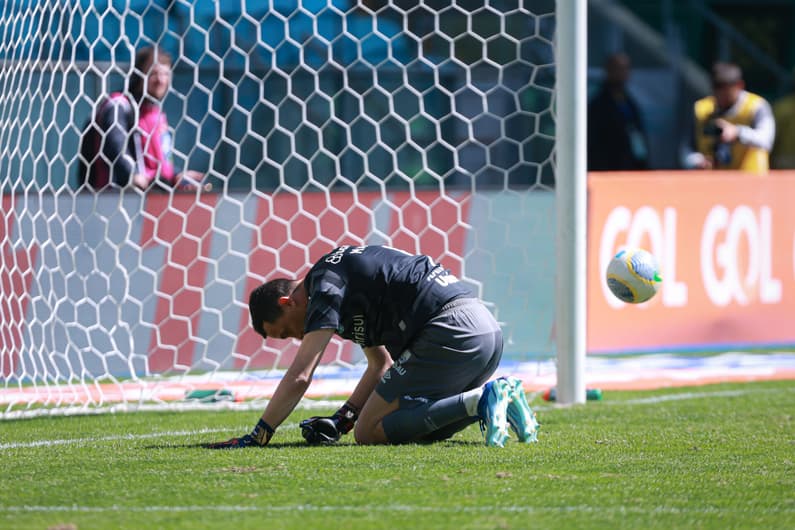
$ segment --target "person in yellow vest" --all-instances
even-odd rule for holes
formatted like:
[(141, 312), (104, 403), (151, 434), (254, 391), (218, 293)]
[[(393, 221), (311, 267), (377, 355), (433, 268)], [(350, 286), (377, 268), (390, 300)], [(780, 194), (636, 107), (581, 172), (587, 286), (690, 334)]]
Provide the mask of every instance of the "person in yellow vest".
[(769, 103), (759, 95), (746, 91), (741, 69), (736, 64), (719, 62), (712, 66), (712, 78), (713, 94), (696, 101), (694, 107), (695, 120), (694, 137), (695, 151), (686, 156), (685, 165), (690, 168), (707, 169), (727, 169), (740, 170), (756, 174), (767, 174), (769, 167), (769, 154), (775, 138), (775, 120)]
[(782, 97), (773, 103), (773, 112), (777, 127), (776, 136), (771, 155), (771, 167), (775, 169), (795, 169), (795, 72), (793, 72), (792, 84), (792, 88), (789, 94)]

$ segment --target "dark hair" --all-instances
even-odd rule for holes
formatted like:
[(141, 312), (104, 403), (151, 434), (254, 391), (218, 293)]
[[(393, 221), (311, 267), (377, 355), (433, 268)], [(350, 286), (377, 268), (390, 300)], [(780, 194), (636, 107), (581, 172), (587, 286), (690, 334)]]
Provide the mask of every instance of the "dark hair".
[(267, 334), (264, 329), (263, 322), (273, 323), (282, 315), (283, 311), (282, 307), (278, 304), (278, 299), (283, 296), (289, 296), (292, 291), (293, 281), (281, 278), (269, 281), (256, 288), (250, 293), (249, 302), (249, 307), (253, 329), (264, 338), (267, 338)]
[(136, 102), (140, 102), (144, 97), (146, 90), (146, 84), (148, 75), (156, 61), (160, 64), (172, 65), (172, 59), (171, 55), (160, 47), (152, 46), (147, 46), (138, 50), (135, 57), (134, 66), (129, 76), (128, 83), (128, 90)]
[(712, 66), (711, 75), (711, 79), (713, 86), (721, 86), (734, 85), (742, 81), (743, 77), (741, 68), (736, 64), (724, 62), (717, 62)]

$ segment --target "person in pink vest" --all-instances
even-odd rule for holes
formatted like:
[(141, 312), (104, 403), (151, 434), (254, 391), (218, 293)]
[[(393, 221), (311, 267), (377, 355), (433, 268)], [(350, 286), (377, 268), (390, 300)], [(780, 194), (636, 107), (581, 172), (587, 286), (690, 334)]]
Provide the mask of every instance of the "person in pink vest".
[(136, 53), (134, 67), (129, 77), (127, 93), (116, 92), (102, 99), (97, 106), (81, 140), (79, 179), (95, 190), (101, 190), (109, 186), (123, 188), (132, 185), (143, 190), (150, 188), (155, 182), (163, 188), (194, 187), (199, 185), (203, 175), (195, 171), (176, 172), (172, 160), (173, 136), (161, 104), (171, 87), (172, 59), (168, 53), (156, 47), (143, 47)]

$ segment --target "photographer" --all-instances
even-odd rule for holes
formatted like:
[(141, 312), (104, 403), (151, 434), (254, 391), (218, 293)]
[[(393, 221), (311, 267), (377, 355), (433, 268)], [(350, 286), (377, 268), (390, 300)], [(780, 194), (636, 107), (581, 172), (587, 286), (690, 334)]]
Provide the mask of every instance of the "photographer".
[(770, 105), (764, 98), (745, 90), (741, 69), (737, 65), (729, 63), (716, 63), (712, 69), (713, 94), (694, 102), (694, 150), (685, 157), (685, 167), (693, 169), (734, 169), (756, 174), (766, 174), (769, 168), (769, 155), (775, 136), (775, 123)]

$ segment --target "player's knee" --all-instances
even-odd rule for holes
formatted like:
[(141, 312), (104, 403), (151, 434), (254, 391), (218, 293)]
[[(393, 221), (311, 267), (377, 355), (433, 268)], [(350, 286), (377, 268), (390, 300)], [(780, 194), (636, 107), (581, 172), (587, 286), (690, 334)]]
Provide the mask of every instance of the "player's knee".
[(360, 422), (358, 422), (355, 427), (354, 432), (354, 437), (357, 444), (364, 445), (368, 445), (372, 444), (372, 438), (371, 426), (363, 424)]
[(383, 422), (384, 418), (396, 410), (399, 404), (398, 400), (387, 402), (383, 400), (380, 395), (374, 392), (369, 398), (363, 407), (355, 426), (353, 434), (356, 442), (363, 445), (386, 444), (390, 443), (384, 431)]
[(361, 425), (357, 424), (353, 432), (356, 443), (362, 445), (367, 445), (368, 440), (365, 429)]
[(388, 443), (384, 434), (378, 423), (374, 424), (367, 422), (357, 422), (354, 431), (354, 438), (357, 444), (364, 445), (371, 445)]
[(362, 424), (357, 423), (354, 430), (354, 438), (357, 444), (363, 445), (367, 445), (369, 441), (368, 434), (366, 428), (361, 425)]

